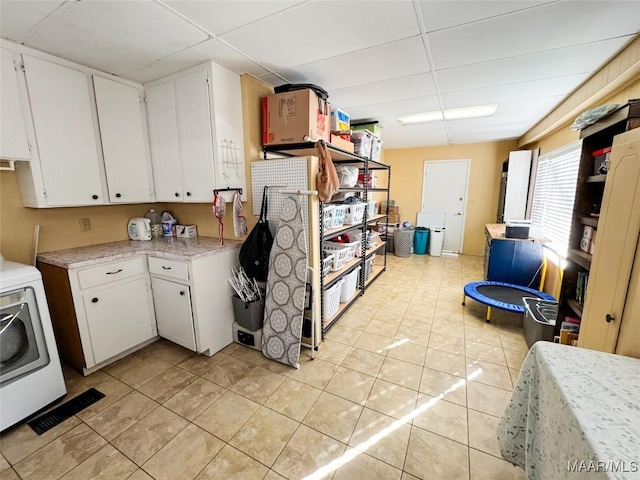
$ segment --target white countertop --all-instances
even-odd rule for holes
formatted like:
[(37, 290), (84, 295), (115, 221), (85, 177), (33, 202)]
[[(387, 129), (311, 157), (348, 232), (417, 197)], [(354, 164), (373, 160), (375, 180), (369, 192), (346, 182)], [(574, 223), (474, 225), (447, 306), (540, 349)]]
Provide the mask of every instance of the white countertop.
[(124, 259), (143, 254), (148, 254), (163, 258), (182, 260), (190, 260), (216, 254), (226, 249), (239, 247), (243, 242), (225, 239), (223, 247), (218, 238), (204, 237), (181, 238), (171, 237), (164, 237), (156, 240), (146, 241), (121, 241), (56, 251), (39, 254), (38, 261), (67, 269), (76, 269), (116, 260)]

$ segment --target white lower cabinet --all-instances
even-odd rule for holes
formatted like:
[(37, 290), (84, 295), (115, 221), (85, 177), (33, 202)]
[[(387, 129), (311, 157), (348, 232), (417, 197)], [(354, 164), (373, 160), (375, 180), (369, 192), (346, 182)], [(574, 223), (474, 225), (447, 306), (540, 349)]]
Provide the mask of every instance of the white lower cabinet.
[(95, 364), (100, 363), (148, 340), (156, 336), (155, 322), (153, 308), (149, 300), (149, 280), (145, 276), (129, 281), (118, 282), (111, 285), (86, 291), (82, 296), (93, 354)]
[(160, 336), (195, 352), (196, 346), (190, 290), (189, 286), (155, 277), (151, 279), (158, 332)]

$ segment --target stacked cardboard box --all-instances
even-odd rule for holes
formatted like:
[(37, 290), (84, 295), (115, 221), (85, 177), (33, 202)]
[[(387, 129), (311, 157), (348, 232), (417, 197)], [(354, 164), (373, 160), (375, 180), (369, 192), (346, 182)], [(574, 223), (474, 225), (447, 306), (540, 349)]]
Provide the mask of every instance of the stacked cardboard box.
[(596, 229), (590, 226), (584, 226), (583, 232), (583, 236), (580, 242), (580, 249), (587, 253), (593, 255), (595, 248), (596, 237), (597, 231)]

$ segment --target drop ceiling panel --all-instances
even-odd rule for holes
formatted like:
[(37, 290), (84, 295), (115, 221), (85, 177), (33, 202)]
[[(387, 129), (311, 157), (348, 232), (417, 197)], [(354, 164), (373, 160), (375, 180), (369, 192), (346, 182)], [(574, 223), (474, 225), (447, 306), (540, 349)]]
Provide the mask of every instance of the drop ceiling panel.
[(636, 36), (632, 35), (622, 37), (525, 55), (441, 70), (436, 73), (440, 90), (444, 93), (471, 89), (575, 74), (595, 71)]
[(330, 101), (338, 107), (347, 109), (350, 107), (374, 104), (420, 97), (427, 96), (435, 94), (435, 89), (432, 77), (430, 73), (426, 73), (379, 82), (359, 86), (333, 90), (329, 91)]
[(456, 1), (455, 8), (452, 5), (451, 1), (425, 1), (419, 1), (422, 18), (427, 32), (439, 30), (517, 11), (523, 10), (551, 2), (547, 1), (515, 1), (511, 0), (497, 1)]
[[(345, 109), (350, 115), (352, 119), (374, 118), (383, 119), (391, 118), (397, 122), (397, 117), (410, 114), (439, 110), (439, 103), (436, 95), (413, 98), (389, 102), (366, 105)], [(333, 96), (328, 99), (333, 102)]]
[(431, 145), (445, 145), (449, 143), (445, 129), (442, 122), (405, 126), (385, 127), (382, 131), (383, 148), (400, 148)]
[(393, 78), (428, 72), (429, 66), (423, 42), (421, 36), (417, 36), (382, 45), (287, 69), (279, 73), (295, 82), (313, 82), (328, 90), (342, 88), (386, 80)]
[(319, 1), (304, 4), (237, 29), (221, 36), (226, 41), (253, 57), (258, 59), (269, 68), (275, 71), (320, 60), (420, 34), (412, 2), (350, 2), (330, 3)]
[(277, 75), (273, 73), (266, 73), (268, 74), (263, 74), (258, 77), (266, 83), (272, 86), (277, 86), (282, 85), (286, 83), (294, 83), (293, 79), (286, 78), (286, 81), (281, 78)]
[(495, 135), (505, 131), (520, 131), (522, 135), (532, 126), (532, 122), (495, 123), (491, 124), (483, 121), (487, 119), (473, 119), (469, 121), (464, 121), (467, 123), (457, 123), (461, 121), (447, 121), (447, 127), (448, 131), (451, 136), (478, 134), (491, 134)]
[(195, 1), (187, 0), (185, 1), (168, 1), (164, 3), (191, 20), (216, 35), (221, 34), (302, 3), (299, 1), (243, 0), (239, 9), (238, 1)]
[(15, 41), (21, 40), (31, 28), (44, 19), (65, 2), (63, 1), (32, 2), (11, 0), (7, 1), (3, 0), (0, 4), (0, 35), (5, 38)]
[(256, 75), (265, 74), (266, 70), (216, 39), (211, 39), (173, 55), (164, 58), (142, 68), (124, 74), (125, 77), (144, 83), (184, 70), (204, 62), (210, 60), (238, 74), (249, 73)]
[(522, 134), (522, 132), (518, 130), (509, 130), (498, 133), (479, 133), (475, 134), (453, 135), (450, 136), (450, 141), (452, 144), (473, 143), (499, 141), (519, 138)]
[(640, 28), (640, 1), (608, 1), (602, 2), (570, 1), (554, 3), (514, 13), (510, 15), (481, 21), (428, 34), (436, 70), (446, 68), (494, 60), (501, 58), (528, 54), (546, 50), (602, 40), (614, 37), (636, 33)]
[(157, 3), (136, 1), (84, 1), (75, 3), (64, 11), (64, 15), (55, 15), (26, 40), (25, 44), (67, 59), (111, 73), (119, 74), (141, 68), (159, 59), (207, 39), (207, 35), (178, 17)]
[(590, 76), (589, 72), (575, 75), (502, 85), (442, 94), (441, 96), (444, 108), (456, 108), (468, 106), (480, 105), (539, 98), (568, 94)]

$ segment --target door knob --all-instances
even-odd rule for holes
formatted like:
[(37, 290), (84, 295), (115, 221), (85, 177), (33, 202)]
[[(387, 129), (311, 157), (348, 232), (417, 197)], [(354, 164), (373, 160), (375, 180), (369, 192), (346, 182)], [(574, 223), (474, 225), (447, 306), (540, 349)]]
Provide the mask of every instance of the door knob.
[(121, 198), (122, 195), (120, 193), (116, 193), (116, 198)]
[(607, 323), (609, 323), (615, 320), (615, 318), (609, 314), (606, 314), (605, 319)]
[(96, 303), (100, 300), (96, 297), (95, 297), (94, 298), (93, 297), (91, 301), (92, 303)]
[(181, 292), (180, 290), (180, 294), (182, 297), (185, 293), (185, 292), (183, 289)]
[(177, 192), (173, 195), (175, 195), (175, 197), (179, 197), (179, 193)]
[(99, 198), (98, 195), (92, 195), (92, 199), (97, 200)]
[(191, 196), (191, 192), (187, 192), (186, 195), (190, 197)]
[(455, 216), (460, 216), (463, 214), (461, 212), (457, 212), (456, 214), (455, 212)]

